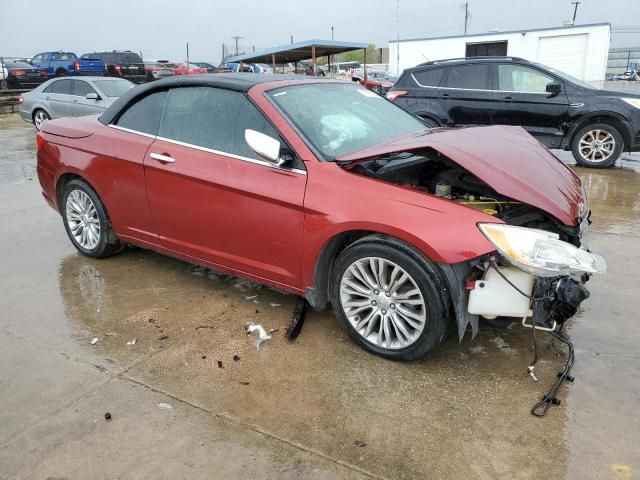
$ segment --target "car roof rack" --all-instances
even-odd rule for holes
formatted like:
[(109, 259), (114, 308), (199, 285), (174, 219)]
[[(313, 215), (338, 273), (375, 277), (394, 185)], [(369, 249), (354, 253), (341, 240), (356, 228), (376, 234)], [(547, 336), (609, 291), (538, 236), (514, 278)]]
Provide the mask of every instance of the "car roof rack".
[(463, 57), (437, 60), (420, 63), (418, 66), (434, 65), (452, 62), (458, 62), (470, 60), (497, 60), (516, 61), (527, 62), (529, 61), (521, 57), (509, 56), (473, 56), (471, 57)]

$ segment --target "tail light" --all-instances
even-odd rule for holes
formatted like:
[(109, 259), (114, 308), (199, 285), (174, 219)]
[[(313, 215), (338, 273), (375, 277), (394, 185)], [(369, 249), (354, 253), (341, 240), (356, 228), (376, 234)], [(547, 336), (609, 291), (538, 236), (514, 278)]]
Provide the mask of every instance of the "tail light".
[(40, 71), (40, 76), (43, 77), (47, 77), (48, 75), (46, 71)]
[(11, 72), (10, 71), (10, 75), (15, 76), (21, 76), (25, 75), (25, 71), (21, 70), (15, 70)]
[(43, 148), (44, 144), (44, 140), (43, 135), (39, 132), (38, 131), (36, 138), (36, 144), (37, 150), (41, 150)]
[(386, 96), (387, 99), (393, 102), (396, 99), (401, 96), (407, 95), (408, 91), (396, 90), (392, 90), (387, 93)]
[(24, 99), (23, 96), (20, 96), (17, 101), (17, 104), (20, 105), (24, 103)]
[(75, 61), (73, 64), (73, 68), (76, 72), (80, 71), (80, 63), (79, 61)]
[(114, 66), (114, 70), (118, 73), (120, 73), (121, 69), (121, 66), (117, 64)]

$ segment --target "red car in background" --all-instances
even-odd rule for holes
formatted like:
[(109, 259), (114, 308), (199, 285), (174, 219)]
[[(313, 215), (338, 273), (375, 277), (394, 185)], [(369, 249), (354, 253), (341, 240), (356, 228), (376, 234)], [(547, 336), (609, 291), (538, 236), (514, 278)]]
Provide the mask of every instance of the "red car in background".
[(590, 212), (579, 178), (540, 143), (520, 128), (499, 126), (452, 129), (427, 129), (417, 118), (370, 91), (352, 83), (284, 75), (225, 74), (163, 79), (129, 90), (101, 115), (66, 118), (46, 122), (37, 138), (37, 171), (45, 200), (60, 213), (69, 238), (80, 253), (94, 258), (117, 254), (129, 243), (253, 280), (302, 296), (317, 310), (331, 304), (340, 323), (361, 347), (385, 357), (401, 361), (420, 357), (439, 344), (451, 328), (462, 338), (469, 325), (475, 336), (480, 318), (525, 319), (550, 329), (570, 318), (589, 294), (583, 284), (591, 274), (605, 270), (602, 258), (585, 250), (583, 243)]
[(188, 64), (185, 62), (181, 63), (176, 63), (172, 70), (175, 75), (197, 75), (204, 74), (208, 73), (207, 69), (191, 63)]
[(383, 96), (391, 89), (397, 80), (398, 77), (392, 75), (386, 72), (368, 72), (367, 75), (366, 80), (359, 76), (354, 76), (353, 79), (362, 85), (380, 95)]

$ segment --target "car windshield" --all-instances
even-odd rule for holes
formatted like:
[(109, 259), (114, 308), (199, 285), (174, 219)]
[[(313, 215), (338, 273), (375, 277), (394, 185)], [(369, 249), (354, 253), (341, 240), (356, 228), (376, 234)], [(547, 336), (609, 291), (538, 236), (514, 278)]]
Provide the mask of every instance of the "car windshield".
[(539, 64), (535, 64), (541, 67), (564, 80), (568, 81), (578, 86), (581, 86), (585, 88), (596, 89), (599, 87), (589, 84), (573, 76), (566, 73), (545, 65)]
[(103, 80), (94, 80), (93, 83), (96, 87), (108, 97), (119, 97), (135, 85), (131, 82), (123, 79), (105, 79)]
[(332, 83), (303, 85), (281, 88), (269, 93), (272, 100), (301, 132), (325, 160), (333, 160), (337, 157), (383, 142), (391, 138), (423, 131), (426, 127), (418, 119), (375, 93), (356, 85)]

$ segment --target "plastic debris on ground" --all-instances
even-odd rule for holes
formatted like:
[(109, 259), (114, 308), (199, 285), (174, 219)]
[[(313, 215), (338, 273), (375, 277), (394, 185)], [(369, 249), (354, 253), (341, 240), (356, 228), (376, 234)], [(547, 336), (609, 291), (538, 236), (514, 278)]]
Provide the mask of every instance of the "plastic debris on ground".
[(90, 342), (91, 345), (95, 345), (98, 341), (98, 337), (94, 337)]
[(135, 345), (137, 342), (137, 338), (135, 338), (131, 340), (126, 343), (128, 345)]
[(282, 307), (282, 305), (278, 303), (272, 303), (274, 302), (270, 303), (271, 307)]
[(270, 340), (272, 337), (266, 331), (262, 325), (256, 325), (251, 322), (249, 322), (246, 327), (247, 329), (247, 334), (253, 337), (255, 341), (257, 349), (259, 349), (261, 344), (267, 340)]
[(168, 409), (173, 409), (173, 406), (167, 403), (158, 403), (157, 406), (161, 409), (165, 409), (170, 410)]

